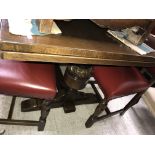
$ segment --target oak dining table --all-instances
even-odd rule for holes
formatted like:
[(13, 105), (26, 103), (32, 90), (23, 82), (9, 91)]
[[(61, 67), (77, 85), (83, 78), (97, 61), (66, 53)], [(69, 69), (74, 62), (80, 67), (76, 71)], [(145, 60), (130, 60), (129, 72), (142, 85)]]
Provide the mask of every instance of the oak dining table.
[(52, 34), (41, 36), (32, 36), (32, 39), (25, 36), (15, 35), (10, 33), (9, 30), (8, 20), (2, 18), (0, 25), (0, 58), (5, 59), (23, 61), (34, 61), (49, 62), (65, 64), (82, 64), (87, 65), (85, 64), (91, 65), (95, 64), (100, 65), (128, 66), (139, 66), (144, 67), (151, 66), (155, 66), (155, 57), (151, 55), (141, 55), (132, 50), (110, 36), (107, 32), (107, 30), (97, 26), (96, 24), (89, 20), (73, 20), (69, 22), (63, 21), (55, 21), (62, 32), (62, 34), (58, 35), (52, 35)]

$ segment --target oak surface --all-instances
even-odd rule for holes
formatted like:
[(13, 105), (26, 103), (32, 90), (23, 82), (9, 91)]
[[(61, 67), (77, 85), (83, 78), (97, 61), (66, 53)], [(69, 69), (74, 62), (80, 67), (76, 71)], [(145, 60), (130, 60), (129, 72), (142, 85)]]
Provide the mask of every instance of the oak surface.
[(32, 39), (29, 39), (25, 36), (19, 36), (9, 33), (9, 29), (7, 20), (1, 20), (0, 35), (0, 42), (1, 58), (6, 59), (10, 59), (28, 61), (39, 61), (52, 62), (65, 63), (88, 64), (115, 65), (128, 66), (128, 65), (139, 66), (155, 66), (155, 58), (148, 56), (142, 56), (140, 55), (116, 41), (110, 36), (107, 34), (106, 29), (101, 28), (92, 22), (88, 20), (73, 20), (69, 22), (63, 21), (56, 21), (57, 24), (62, 31), (62, 35), (52, 35), (52, 34), (44, 36), (32, 36)]

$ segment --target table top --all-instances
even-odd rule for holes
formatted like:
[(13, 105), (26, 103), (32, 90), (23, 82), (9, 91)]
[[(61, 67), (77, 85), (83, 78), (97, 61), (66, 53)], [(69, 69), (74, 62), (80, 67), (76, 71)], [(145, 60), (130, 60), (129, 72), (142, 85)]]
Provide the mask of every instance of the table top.
[(89, 20), (73, 20), (69, 22), (63, 21), (56, 21), (57, 24), (62, 31), (62, 35), (52, 35), (52, 34), (44, 36), (32, 36), (32, 39), (29, 39), (25, 36), (14, 35), (9, 33), (8, 20), (1, 20), (0, 31), (0, 42), (1, 58), (5, 59), (9, 59), (25, 61), (41, 61), (48, 62), (65, 63), (88, 64), (112, 65), (125, 66), (155, 66), (155, 57), (148, 55), (142, 56), (132, 50), (119, 42), (115, 40), (107, 33), (106, 29), (101, 28)]

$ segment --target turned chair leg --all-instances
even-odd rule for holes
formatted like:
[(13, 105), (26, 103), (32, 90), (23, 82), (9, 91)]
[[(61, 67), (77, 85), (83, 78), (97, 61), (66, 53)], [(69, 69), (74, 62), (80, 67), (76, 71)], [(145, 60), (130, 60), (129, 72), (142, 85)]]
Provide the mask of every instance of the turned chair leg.
[(97, 120), (98, 116), (107, 108), (107, 104), (108, 102), (105, 98), (102, 103), (99, 103), (94, 112), (88, 119), (85, 124), (86, 128), (90, 128)]
[(41, 106), (41, 115), (39, 121), (38, 127), (38, 131), (43, 131), (45, 127), (46, 121), (46, 119), (50, 111), (50, 106), (48, 106), (49, 102), (45, 101), (44, 100)]
[(144, 91), (137, 93), (131, 100), (123, 109), (120, 113), (121, 116), (125, 114), (126, 111), (139, 102), (140, 98), (141, 98), (145, 91)]

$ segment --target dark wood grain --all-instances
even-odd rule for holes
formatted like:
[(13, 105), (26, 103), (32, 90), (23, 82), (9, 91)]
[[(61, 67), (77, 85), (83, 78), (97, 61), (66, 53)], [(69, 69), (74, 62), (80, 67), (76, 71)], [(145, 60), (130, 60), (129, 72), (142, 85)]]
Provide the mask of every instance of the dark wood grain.
[(154, 61), (155, 63), (155, 58), (148, 56), (142, 56), (114, 40), (107, 34), (106, 29), (101, 28), (92, 22), (88, 20), (73, 20), (69, 22), (61, 21), (56, 21), (62, 32), (62, 35), (33, 36), (32, 40), (27, 38), (28, 37), (14, 35), (9, 33), (9, 29), (7, 20), (1, 20), (0, 43), (0, 51), (8, 51), (3, 53), (3, 58), (8, 59), (13, 59), (33, 61), (43, 61), (65, 63), (90, 64), (115, 65), (132, 65), (143, 66), (143, 64), (146, 66), (155, 66)]

